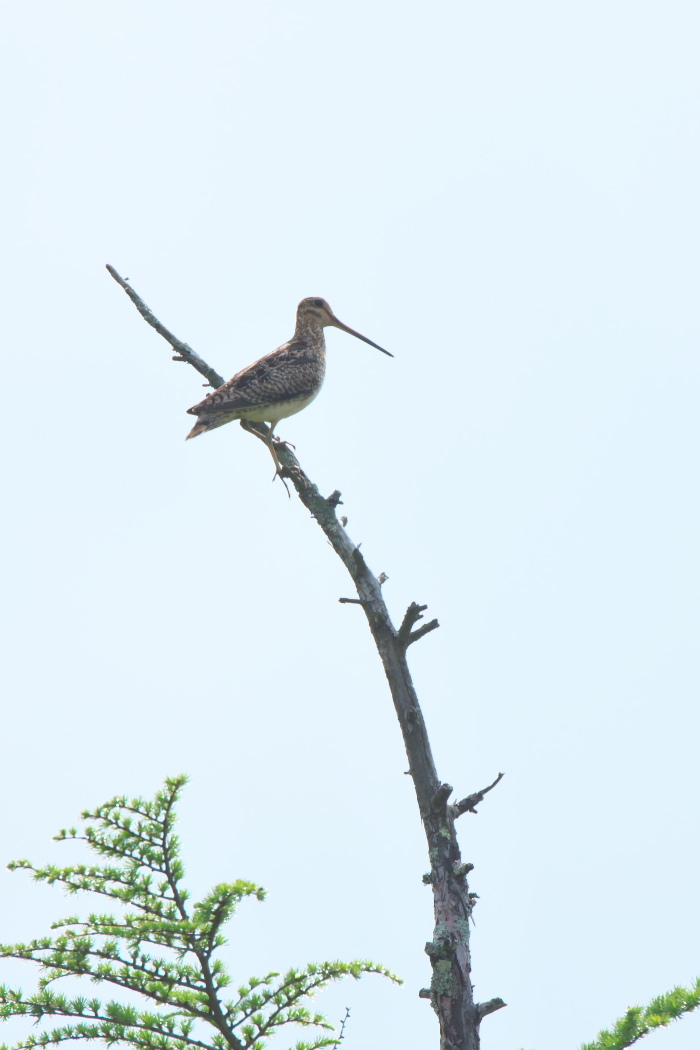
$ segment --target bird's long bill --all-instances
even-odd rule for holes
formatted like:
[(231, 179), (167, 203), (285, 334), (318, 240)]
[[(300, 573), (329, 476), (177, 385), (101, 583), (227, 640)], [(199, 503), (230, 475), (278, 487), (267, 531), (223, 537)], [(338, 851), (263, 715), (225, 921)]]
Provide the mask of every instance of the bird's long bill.
[(389, 356), (395, 356), (369, 339), (359, 333), (341, 322), (336, 318), (334, 316), (334, 326), (359, 339), (374, 347)]

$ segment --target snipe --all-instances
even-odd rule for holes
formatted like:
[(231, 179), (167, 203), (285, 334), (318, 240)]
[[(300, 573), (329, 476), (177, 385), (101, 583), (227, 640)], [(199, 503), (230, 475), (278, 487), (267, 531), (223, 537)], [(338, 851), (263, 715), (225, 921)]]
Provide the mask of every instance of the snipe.
[[(319, 393), (325, 376), (325, 342), (323, 328), (330, 326), (336, 327), (371, 345), (389, 356), (393, 355), (337, 319), (326, 301), (322, 298), (310, 297), (300, 301), (297, 311), (296, 326), (292, 339), (234, 375), (230, 380), (186, 411), (199, 419), (186, 438), (192, 438), (235, 420), (241, 420), (244, 427), (261, 438), (271, 451), (278, 472), (280, 467), (274, 445), (274, 429), (279, 421), (306, 408)], [(265, 437), (245, 422), (267, 422), (271, 429)]]

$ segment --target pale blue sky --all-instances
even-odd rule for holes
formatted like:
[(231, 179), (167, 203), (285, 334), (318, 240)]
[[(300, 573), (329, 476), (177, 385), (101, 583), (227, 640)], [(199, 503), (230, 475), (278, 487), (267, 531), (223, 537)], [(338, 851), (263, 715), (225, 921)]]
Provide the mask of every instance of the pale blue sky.
[[(227, 376), (290, 337), (298, 299), (322, 294), (343, 320), (395, 354), (394, 361), (331, 329), (327, 385), (311, 409), (279, 426), (322, 491), (342, 490), (350, 532), (375, 570), (390, 575), (384, 593), (397, 620), (410, 600), (425, 601), (443, 626), (410, 651), (440, 774), (463, 795), (507, 774), (476, 817), (461, 818), (463, 857), (475, 864), (474, 978), (479, 999), (502, 996), (510, 1006), (483, 1022), (483, 1050), (573, 1050), (630, 1006), (700, 974), (698, 792), (698, 319), (700, 16), (691, 2), (374, 3), (26, 2), (5, 11), (0, 69), (6, 106), (3, 243), (6, 508), (2, 526), (6, 697), (1, 858), (67, 859), (49, 837), (86, 807), (119, 792), (151, 794), (167, 774), (190, 773), (181, 829), (193, 889), (238, 876), (265, 884), (270, 900), (247, 906), (231, 931), (237, 976), (325, 957), (373, 956), (406, 978), (401, 991), (373, 978), (341, 987), (318, 1004), (338, 1018), (352, 1005), (346, 1050), (437, 1048), (436, 1020), (416, 991), (429, 980), (430, 895), (420, 879), (428, 864), (402, 746), (378, 660), (358, 609), (336, 603), (350, 588), (317, 527), (271, 478), (268, 452), (233, 425), (185, 445), (187, 407), (202, 397), (201, 382), (142, 321), (103, 267), (116, 265), (168, 326)], [(0, 939), (37, 935), (67, 908), (56, 893), (0, 871)], [(649, 1050), (696, 1050), (699, 1016), (646, 1040)]]

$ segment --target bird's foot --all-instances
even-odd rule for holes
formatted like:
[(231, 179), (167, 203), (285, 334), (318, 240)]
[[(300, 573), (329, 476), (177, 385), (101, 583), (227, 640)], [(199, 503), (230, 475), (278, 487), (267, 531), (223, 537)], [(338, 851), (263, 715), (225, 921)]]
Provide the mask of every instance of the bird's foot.
[(274, 438), (272, 444), (277, 447), (281, 446), (289, 448), (296, 450), (296, 446), (292, 443), (284, 439)]

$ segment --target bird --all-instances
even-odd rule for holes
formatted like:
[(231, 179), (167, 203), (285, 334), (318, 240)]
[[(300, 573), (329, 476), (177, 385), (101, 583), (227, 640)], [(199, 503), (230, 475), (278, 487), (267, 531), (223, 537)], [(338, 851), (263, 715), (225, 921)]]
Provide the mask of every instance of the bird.
[[(261, 439), (268, 447), (275, 463), (276, 475), (281, 470), (274, 444), (274, 431), (278, 422), (306, 408), (318, 395), (325, 377), (325, 349), (324, 328), (332, 326), (348, 333), (392, 357), (391, 353), (343, 323), (336, 317), (325, 299), (318, 297), (307, 297), (298, 304), (294, 334), (290, 340), (240, 371), (197, 404), (186, 410), (199, 418), (185, 439), (191, 439), (234, 420), (240, 420), (243, 427)], [(249, 425), (252, 421), (270, 423), (270, 430), (264, 435)]]

